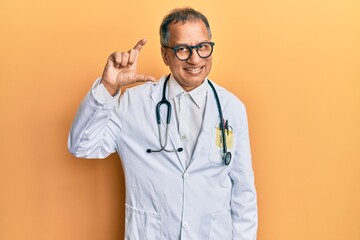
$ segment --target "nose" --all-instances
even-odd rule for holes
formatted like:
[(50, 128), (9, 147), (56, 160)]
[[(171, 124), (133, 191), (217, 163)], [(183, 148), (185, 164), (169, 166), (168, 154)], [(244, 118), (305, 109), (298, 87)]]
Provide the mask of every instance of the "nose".
[(191, 49), (192, 51), (192, 53), (190, 57), (187, 61), (188, 63), (193, 64), (195, 65), (201, 61), (201, 58), (197, 52), (195, 48)]

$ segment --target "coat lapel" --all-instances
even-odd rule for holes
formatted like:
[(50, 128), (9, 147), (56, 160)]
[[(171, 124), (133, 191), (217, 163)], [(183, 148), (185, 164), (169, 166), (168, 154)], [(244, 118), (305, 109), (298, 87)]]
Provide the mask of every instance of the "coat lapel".
[[(211, 144), (211, 141), (216, 141), (212, 139), (212, 131), (216, 126), (219, 119), (219, 114), (216, 105), (215, 97), (209, 85), (208, 86), (204, 116), (202, 125), (202, 129), (199, 135), (193, 154), (189, 167), (189, 169), (192, 165), (196, 165), (200, 164), (203, 165), (204, 158), (205, 157), (207, 161), (208, 154), (210, 153), (210, 148), (214, 146), (214, 144)], [(204, 157), (204, 152), (206, 154)], [(195, 162), (192, 161), (197, 161), (197, 163)]]

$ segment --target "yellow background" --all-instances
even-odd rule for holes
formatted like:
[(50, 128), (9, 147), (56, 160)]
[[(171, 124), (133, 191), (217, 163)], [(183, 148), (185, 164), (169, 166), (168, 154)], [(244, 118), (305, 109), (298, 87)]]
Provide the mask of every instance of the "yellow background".
[(189, 5), (204, 12), (210, 20), (215, 46), (211, 79), (231, 90), (244, 101), (248, 109), (250, 131), (259, 207), (259, 240), (360, 240), (360, 2), (356, 0), (336, 0), (212, 1), (154, 1), (34, 0), (0, 0), (0, 222), (0, 240), (113, 240), (122, 238), (124, 227), (124, 183), (120, 160), (115, 154), (104, 160), (76, 159), (67, 152), (67, 134), (78, 106), (95, 79), (100, 76), (107, 57), (113, 51), (130, 49), (142, 37), (149, 39), (140, 56), (139, 71), (159, 77), (168, 72), (161, 59), (159, 46), (158, 27), (163, 16), (174, 7)]

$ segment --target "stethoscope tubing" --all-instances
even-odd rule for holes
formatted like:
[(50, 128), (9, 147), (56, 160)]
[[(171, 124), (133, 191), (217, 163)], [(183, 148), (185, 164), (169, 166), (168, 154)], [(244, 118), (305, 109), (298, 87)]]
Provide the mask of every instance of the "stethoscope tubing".
[[(168, 138), (168, 125), (170, 124), (171, 116), (171, 106), (170, 102), (166, 98), (166, 86), (171, 74), (169, 74), (165, 80), (163, 89), (162, 98), (156, 106), (156, 117), (158, 128), (160, 146), (161, 148), (157, 150), (149, 149), (146, 150), (148, 153), (165, 151), (168, 152), (180, 152), (184, 150), (181, 147), (173, 150), (166, 149)], [(220, 122), (220, 129), (222, 137), (222, 141), (223, 149), (222, 158), (225, 165), (229, 165), (231, 161), (231, 152), (227, 152), (227, 145), (225, 131), (224, 120), (221, 106), (219, 98), (215, 88), (213, 84), (208, 79), (208, 83), (213, 91), (217, 106), (219, 114)], [(160, 109), (163, 104), (165, 104), (167, 108), (166, 126), (165, 143), (163, 144), (161, 132), (160, 127), (161, 122)]]
[(225, 133), (224, 124), (224, 120), (221, 106), (219, 98), (217, 93), (216, 92), (215, 88), (211, 82), (209, 80), (208, 82), (214, 93), (219, 114), (220, 122), (220, 130), (222, 135), (223, 149), (223, 153), (226, 153), (227, 151), (227, 146)]

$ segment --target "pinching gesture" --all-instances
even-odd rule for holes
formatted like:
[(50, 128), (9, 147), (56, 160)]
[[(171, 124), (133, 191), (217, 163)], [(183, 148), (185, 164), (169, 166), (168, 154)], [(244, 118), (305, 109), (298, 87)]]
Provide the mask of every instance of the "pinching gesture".
[(140, 51), (146, 43), (146, 39), (142, 39), (130, 50), (126, 52), (115, 52), (110, 55), (108, 59), (105, 67), (103, 73), (101, 82), (106, 88), (111, 95), (115, 95), (119, 88), (134, 83), (138, 82), (155, 81), (155, 77), (151, 76), (137, 73), (137, 65), (139, 53)]

